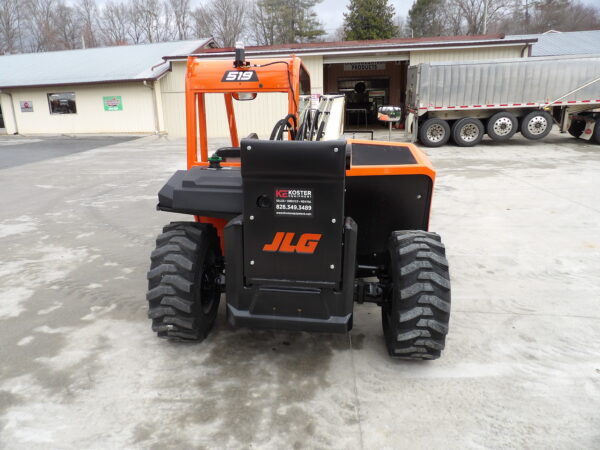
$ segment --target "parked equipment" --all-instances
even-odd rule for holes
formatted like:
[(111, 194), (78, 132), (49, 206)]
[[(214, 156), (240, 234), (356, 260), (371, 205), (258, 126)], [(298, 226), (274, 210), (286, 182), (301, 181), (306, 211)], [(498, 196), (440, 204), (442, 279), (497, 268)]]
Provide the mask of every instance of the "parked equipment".
[(560, 131), (600, 143), (600, 133), (595, 125), (600, 121), (600, 56), (571, 56), (564, 57), (524, 58), (469, 62), (419, 64), (408, 68), (407, 95), (407, 114), (406, 130), (412, 130), (414, 140), (419, 140), (424, 146), (435, 147), (443, 145), (451, 138), (458, 146), (472, 146), (478, 144), (486, 133), (494, 141), (507, 141), (519, 130), (524, 137), (533, 140), (543, 139), (549, 134), (555, 121), (560, 127)]
[[(445, 250), (439, 235), (427, 231), (435, 172), (426, 156), (412, 144), (339, 139), (343, 128), (343, 96), (326, 97), (317, 108), (310, 108), (302, 95), (310, 92), (310, 78), (299, 58), (245, 61), (242, 49), (238, 49), (235, 63), (188, 57), (186, 85), (187, 170), (177, 171), (159, 193), (158, 210), (194, 215), (195, 221), (173, 222), (162, 229), (152, 253), (147, 297), (152, 327), (159, 337), (181, 341), (201, 341), (208, 335), (217, 315), (221, 293), (226, 293), (226, 313), (230, 325), (327, 332), (346, 332), (352, 328), (354, 302), (372, 302), (381, 306), (384, 337), (390, 356), (408, 359), (437, 359), (444, 348), (450, 310), (450, 282)], [(283, 119), (277, 122), (270, 140), (260, 140), (255, 134), (238, 141), (233, 99), (251, 99), (274, 92), (288, 93), (288, 108)], [(204, 97), (208, 93), (220, 93), (224, 95), (232, 146), (217, 149), (209, 158)]]

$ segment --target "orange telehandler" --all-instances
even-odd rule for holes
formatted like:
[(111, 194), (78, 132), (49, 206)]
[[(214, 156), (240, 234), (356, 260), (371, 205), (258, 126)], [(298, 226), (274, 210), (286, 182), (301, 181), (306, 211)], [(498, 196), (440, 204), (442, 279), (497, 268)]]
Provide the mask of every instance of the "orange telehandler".
[[(444, 247), (438, 234), (427, 232), (435, 171), (426, 156), (413, 144), (341, 139), (344, 117), (343, 96), (324, 96), (319, 104), (310, 106), (310, 78), (299, 57), (246, 61), (243, 48), (237, 48), (234, 61), (204, 60), (195, 56), (188, 57), (186, 83), (187, 170), (177, 171), (159, 192), (158, 210), (194, 215), (194, 221), (169, 223), (158, 237), (151, 258), (148, 298), (152, 329), (162, 338), (183, 341), (201, 341), (207, 336), (215, 321), (222, 292), (226, 294), (226, 316), (231, 325), (322, 332), (346, 332), (352, 328), (354, 303), (372, 302), (381, 306), (384, 337), (390, 356), (408, 359), (437, 359), (444, 347), (450, 312), (450, 280)], [(233, 101), (251, 100), (269, 93), (287, 93), (287, 113), (276, 123), (268, 141), (253, 134), (239, 141)], [(220, 148), (209, 156), (205, 95), (213, 93), (223, 94), (232, 146)]]

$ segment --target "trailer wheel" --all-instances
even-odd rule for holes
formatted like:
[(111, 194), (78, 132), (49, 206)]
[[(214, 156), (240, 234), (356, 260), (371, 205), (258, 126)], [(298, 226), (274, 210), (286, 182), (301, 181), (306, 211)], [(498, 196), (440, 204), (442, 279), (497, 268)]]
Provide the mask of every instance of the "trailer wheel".
[(482, 123), (479, 119), (471, 118), (463, 118), (458, 120), (453, 124), (452, 131), (453, 140), (458, 146), (465, 147), (470, 147), (478, 144), (482, 140), (484, 133), (484, 128)]
[(220, 298), (219, 273), (218, 264), (221, 256), (221, 252), (216, 232), (212, 225), (189, 222), (173, 222), (163, 228), (163, 233), (156, 239), (156, 247), (151, 256), (151, 266), (147, 276), (149, 283), (147, 298), (149, 305), (148, 317), (152, 320), (152, 329), (159, 337), (177, 341), (201, 341), (207, 336), (213, 325), (217, 314)]
[(508, 140), (516, 133), (518, 126), (518, 121), (516, 117), (513, 113), (506, 111), (495, 113), (488, 121), (487, 126), (487, 133), (489, 137), (495, 141), (504, 141)]
[(544, 111), (532, 111), (523, 117), (521, 124), (521, 132), (524, 137), (531, 140), (538, 140), (547, 136), (550, 132), (552, 128), (553, 122), (552, 116), (548, 113)]
[(591, 138), (591, 140), (600, 145), (600, 118), (597, 118), (595, 122), (595, 124), (593, 134)]
[(573, 119), (568, 130), (568, 133), (572, 135), (573, 137), (578, 138), (582, 135), (586, 127), (586, 122), (583, 120), (577, 119)]
[(389, 239), (389, 252), (390, 256), (389, 275), (392, 281), (390, 288), (385, 295), (386, 299), (382, 307), (382, 322), (387, 348), (390, 356), (405, 359), (438, 359), (445, 345), (450, 313), (450, 281), (447, 261), (445, 255), (445, 249), (438, 234), (418, 230), (416, 231), (394, 231)]
[(450, 137), (450, 127), (445, 120), (434, 118), (426, 120), (420, 128), (419, 131), (419, 138), (422, 144), (428, 147), (439, 147), (447, 143)]

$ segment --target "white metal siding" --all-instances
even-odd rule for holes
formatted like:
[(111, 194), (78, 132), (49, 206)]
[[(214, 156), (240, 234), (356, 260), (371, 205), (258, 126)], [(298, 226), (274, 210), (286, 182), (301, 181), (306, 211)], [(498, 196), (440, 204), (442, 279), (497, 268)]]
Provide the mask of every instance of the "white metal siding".
[(421, 63), (458, 61), (468, 61), (507, 58), (520, 58), (522, 55), (523, 45), (517, 46), (488, 47), (478, 48), (452, 49), (445, 50), (443, 49), (438, 50), (416, 51), (411, 51), (410, 56), (410, 65), (415, 65)]
[(166, 73), (166, 75), (160, 79), (161, 89), (163, 93), (185, 93), (185, 78), (187, 67), (187, 61), (171, 61), (171, 71)]
[(310, 75), (311, 81), (311, 93), (316, 94), (324, 94), (323, 73), (323, 56), (306, 56), (301, 58), (303, 63), (308, 71)]
[[(11, 90), (14, 102), (14, 107), (19, 133), (25, 134), (90, 133), (150, 133), (155, 131), (155, 121), (152, 90), (139, 82), (134, 83), (113, 83), (85, 86), (59, 86)], [(50, 114), (47, 93), (75, 92), (77, 114)], [(122, 96), (123, 111), (104, 111), (103, 96)], [(32, 101), (34, 112), (20, 112), (20, 101)]]

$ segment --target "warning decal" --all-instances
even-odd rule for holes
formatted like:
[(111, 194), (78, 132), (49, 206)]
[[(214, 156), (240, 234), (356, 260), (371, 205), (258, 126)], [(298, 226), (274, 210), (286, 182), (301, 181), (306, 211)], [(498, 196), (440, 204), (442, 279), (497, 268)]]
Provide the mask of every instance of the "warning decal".
[(314, 209), (313, 189), (299, 188), (275, 188), (275, 216), (313, 217)]

